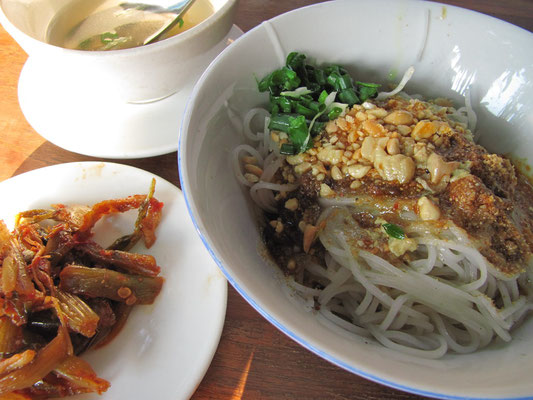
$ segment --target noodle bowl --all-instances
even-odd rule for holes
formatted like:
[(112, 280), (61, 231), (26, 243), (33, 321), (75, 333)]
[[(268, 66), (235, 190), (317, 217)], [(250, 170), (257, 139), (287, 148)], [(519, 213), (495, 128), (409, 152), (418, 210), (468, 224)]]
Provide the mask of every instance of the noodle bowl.
[[(289, 156), (280, 155), (279, 147), (287, 139), (283, 133), (268, 131), (269, 113), (261, 108), (251, 109), (243, 121), (248, 142), (235, 148), (232, 157), (234, 172), (239, 182), (249, 188), (250, 197), (265, 214), (264, 238), (273, 258), (288, 276), (288, 286), (303, 307), (316, 314), (318, 319), (334, 329), (376, 341), (389, 348), (418, 357), (439, 358), (448, 352), (471, 353), (496, 340), (510, 341), (513, 328), (533, 310), (533, 295), (531, 262), (531, 212), (525, 200), (532, 192), (531, 187), (505, 159), (488, 153), (473, 143), (470, 128), (474, 130), (475, 118), (470, 106), (457, 110), (443, 99), (427, 102), (392, 92), (349, 110), (327, 126), (305, 153)], [(483, 213), (498, 212), (499, 223)], [(386, 230), (399, 228), (400, 238)], [(391, 115), (407, 117), (402, 121), (395, 121)], [(491, 204), (506, 204), (487, 211)], [(522, 216), (519, 223), (510, 214)], [(476, 161), (488, 167), (480, 170)], [(516, 183), (511, 189), (508, 179)]]
[[(298, 257), (295, 272), (288, 273), (289, 258), (276, 266), (267, 255), (262, 234), (273, 229), (269, 224), (280, 216), (265, 212), (252, 201), (248, 188), (235, 179), (232, 151), (242, 143), (259, 149), (259, 141), (246, 138), (243, 128), (246, 112), (268, 104), (268, 96), (257, 91), (257, 79), (284, 65), (286, 56), (293, 48), (305, 51), (321, 65), (322, 61), (342, 64), (359, 79), (370, 82), (400, 81), (400, 76), (389, 76), (390, 72), (403, 71), (413, 64), (416, 71), (404, 91), (423, 94), (429, 99), (446, 95), (460, 108), (470, 96), (477, 118), (474, 136), (479, 133), (479, 143), (491, 151), (511, 155), (532, 165), (531, 149), (533, 144), (531, 126), (533, 70), (530, 66), (528, 49), (533, 45), (531, 34), (489, 17), (463, 9), (431, 2), (364, 0), (355, 2), (341, 0), (311, 6), (277, 17), (248, 32), (225, 51), (207, 70), (194, 89), (184, 117), (180, 136), (179, 165), (181, 184), (191, 215), (198, 231), (223, 273), (239, 295), (280, 332), (324, 360), (368, 380), (424, 396), (454, 399), (505, 399), (528, 398), (532, 396), (530, 373), (533, 362), (533, 320), (531, 316), (510, 330), (512, 342), (505, 342), (495, 335), (490, 345), (466, 355), (450, 350), (441, 358), (433, 360), (408, 355), (381, 345), (378, 341), (333, 324), (322, 315), (323, 307), (317, 307), (316, 296), (324, 290), (323, 284), (310, 285), (303, 278)], [(251, 119), (250, 132), (264, 140), (264, 113)], [(319, 197), (316, 215), (334, 201), (346, 205), (348, 196)], [(307, 253), (306, 271), (325, 269), (328, 258), (314, 258)], [(398, 213), (408, 222), (420, 218), (416, 210), (400, 209)], [(472, 130), (465, 107), (457, 116)], [(321, 393), (336, 382), (325, 379), (319, 382)], [(239, 169), (244, 177), (244, 157), (251, 155), (241, 150)], [(477, 240), (468, 232), (462, 234), (477, 246)], [(298, 188), (287, 194), (293, 195), (302, 189), (302, 182), (297, 179)], [(491, 40), (484, 40), (488, 35), (471, 35), (473, 30), (489, 34)], [(284, 364), (279, 366), (289, 374), (293, 366)], [(277, 175), (270, 183), (287, 183)], [(346, 319), (334, 309), (333, 313), (345, 323)], [(421, 232), (432, 224), (424, 223), (419, 228)], [(258, 194), (266, 197), (267, 190), (257, 190)], [(288, 167), (284, 161), (278, 174)], [(440, 18), (444, 6), (447, 18)], [(319, 237), (312, 244), (322, 246)], [(416, 236), (404, 229), (408, 238)], [(426, 30), (425, 47), (420, 53)], [(325, 28), (317, 29), (316, 20)]]

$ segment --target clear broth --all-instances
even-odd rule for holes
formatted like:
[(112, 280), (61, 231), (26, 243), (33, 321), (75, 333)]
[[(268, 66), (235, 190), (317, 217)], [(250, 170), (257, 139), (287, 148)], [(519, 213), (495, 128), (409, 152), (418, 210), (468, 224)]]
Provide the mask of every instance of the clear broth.
[[(146, 38), (158, 31), (161, 27), (176, 16), (172, 13), (159, 13), (133, 8), (125, 9), (119, 5), (125, 1), (109, 0), (75, 0), (70, 2), (58, 12), (51, 22), (47, 34), (47, 42), (57, 46), (70, 49), (95, 51), (117, 50), (141, 46)], [(176, 35), (194, 27), (214, 13), (214, 9), (209, 0), (197, 0), (184, 16), (183, 21), (162, 37), (160, 40)]]

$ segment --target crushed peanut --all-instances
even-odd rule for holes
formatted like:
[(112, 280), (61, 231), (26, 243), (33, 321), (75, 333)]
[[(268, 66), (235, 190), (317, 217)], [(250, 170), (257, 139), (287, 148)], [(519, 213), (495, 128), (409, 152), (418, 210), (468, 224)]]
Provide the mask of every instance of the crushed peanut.
[(285, 202), (285, 208), (291, 211), (296, 211), (298, 208), (298, 199), (294, 198), (291, 198)]
[(430, 199), (425, 196), (422, 196), (417, 203), (419, 210), (419, 214), (421, 219), (426, 221), (431, 220), (438, 220), (441, 214), (438, 206), (433, 203)]
[[(469, 134), (464, 125), (448, 118), (450, 108), (418, 100), (395, 97), (378, 103), (367, 102), (363, 105), (355, 105), (342, 116), (333, 121), (329, 121), (321, 134), (314, 138), (313, 147), (304, 153), (287, 157), (286, 161), (292, 168), (295, 180), (304, 174), (311, 173), (317, 181), (321, 182), (319, 195), (323, 197), (335, 197), (335, 182), (356, 191), (363, 184), (367, 176), (373, 179), (380, 178), (386, 181), (396, 181), (400, 184), (407, 184), (413, 181), (424, 180), (423, 186), (430, 188), (436, 185), (446, 185), (459, 166), (455, 163), (445, 163), (435, 150), (442, 144), (446, 135), (455, 130), (463, 134)], [(260, 172), (255, 168), (251, 167), (252, 173)], [(440, 104), (448, 104), (445, 100), (441, 99)]]

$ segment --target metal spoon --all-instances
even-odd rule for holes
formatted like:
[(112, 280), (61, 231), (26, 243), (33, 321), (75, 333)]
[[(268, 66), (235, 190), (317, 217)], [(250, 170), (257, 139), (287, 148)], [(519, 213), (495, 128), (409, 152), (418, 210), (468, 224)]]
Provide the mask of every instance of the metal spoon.
[(173, 13), (177, 15), (153, 34), (144, 40), (143, 45), (147, 45), (156, 41), (163, 35), (169, 31), (181, 21), (185, 13), (186, 13), (196, 0), (185, 0), (167, 8), (156, 5), (140, 3), (121, 3), (120, 6), (126, 9), (131, 8), (158, 13)]
[(180, 2), (170, 6), (166, 7), (161, 5), (132, 2), (123, 2), (118, 5), (124, 9), (135, 9), (141, 11), (145, 11), (155, 13), (175, 13), (181, 11), (182, 6), (185, 4), (185, 1), (180, 1)]

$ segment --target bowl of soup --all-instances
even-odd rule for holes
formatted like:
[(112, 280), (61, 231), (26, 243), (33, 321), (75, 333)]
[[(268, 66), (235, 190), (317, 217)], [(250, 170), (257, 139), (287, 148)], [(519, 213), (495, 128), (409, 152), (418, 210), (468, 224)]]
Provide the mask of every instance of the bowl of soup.
[(108, 98), (126, 102), (148, 102), (162, 99), (180, 91), (192, 79), (196, 79), (220, 50), (220, 44), (232, 26), (233, 14), (237, 0), (197, 0), (185, 14), (179, 24), (160, 40), (146, 46), (141, 43), (176, 14), (161, 11), (161, 7), (140, 7), (135, 4), (111, 0), (39, 0), (35, 1), (19, 0), (1, 0), (0, 5), (0, 22), (5, 29), (42, 70), (44, 75), (60, 76), (64, 84), (81, 92), (100, 93)]

